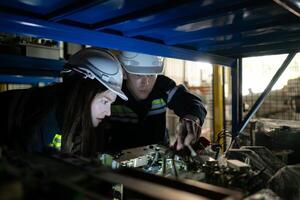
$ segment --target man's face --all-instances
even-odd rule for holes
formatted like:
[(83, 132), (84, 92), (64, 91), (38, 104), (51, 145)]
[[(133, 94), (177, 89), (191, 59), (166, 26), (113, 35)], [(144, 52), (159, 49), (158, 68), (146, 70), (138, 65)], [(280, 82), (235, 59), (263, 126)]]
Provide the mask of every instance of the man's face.
[(126, 84), (127, 87), (130, 92), (135, 98), (137, 100), (143, 100), (147, 98), (151, 92), (155, 84), (157, 77), (157, 75), (139, 75), (131, 74), (126, 72), (127, 79)]

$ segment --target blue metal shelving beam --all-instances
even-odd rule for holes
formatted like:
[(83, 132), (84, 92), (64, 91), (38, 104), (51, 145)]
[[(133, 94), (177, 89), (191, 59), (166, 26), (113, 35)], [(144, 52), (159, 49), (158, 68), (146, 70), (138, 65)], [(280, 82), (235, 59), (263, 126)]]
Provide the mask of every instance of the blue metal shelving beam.
[(294, 23), (295, 25), (299, 24), (299, 20), (298, 18), (294, 16), (290, 16), (289, 14), (283, 14), (277, 16), (265, 18), (266, 19), (261, 19), (253, 20), (245, 22), (246, 21), (242, 21), (239, 23), (231, 24), (219, 27), (216, 27), (204, 29), (197, 31), (181, 34), (169, 38), (165, 40), (165, 43), (169, 45), (183, 44), (186, 43), (198, 41), (199, 39), (207, 37), (216, 37), (221, 36), (232, 35), (240, 33), (245, 31), (249, 31), (262, 28), (275, 28), (280, 25), (285, 25), (292, 24)]
[[(178, 10), (187, 9), (191, 6), (195, 7), (194, 6), (198, 7), (202, 5), (203, 2), (197, 1), (187, 1), (184, 3), (182, 3), (178, 5), (173, 5), (166, 10), (158, 10), (146, 13), (142, 13), (134, 16), (135, 18), (130, 17), (133, 21), (137, 20), (139, 21), (143, 21), (143, 27), (147, 27), (149, 22), (146, 22), (142, 20), (144, 19), (155, 18), (159, 19), (159, 22), (169, 21), (168, 20), (172, 14), (178, 12)], [(95, 25), (95, 30), (101, 30), (106, 28), (110, 28), (110, 26), (120, 25), (121, 24), (127, 21), (125, 20), (116, 20), (110, 23), (111, 24), (106, 23), (106, 25), (101, 25), (99, 26)], [(153, 23), (152, 20), (150, 20), (152, 26)], [(127, 34), (122, 33), (125, 35)], [(136, 30), (136, 28), (133, 29)]]
[(65, 61), (64, 60), (60, 60), (48, 59), (31, 57), (15, 55), (1, 54), (0, 55), (0, 70), (3, 69), (7, 69), (7, 70), (11, 69), (13, 70), (17, 69), (21, 70), (25, 70), (29, 72), (32, 71), (50, 71), (58, 73), (62, 70), (65, 63)]
[(95, 1), (88, 1), (83, 3), (85, 4), (79, 3), (72, 5), (72, 4), (62, 8), (52, 13), (48, 14), (47, 18), (48, 20), (56, 22), (64, 19), (69, 16), (82, 11), (90, 8), (99, 4), (101, 4), (105, 2), (102, 0), (97, 0)]
[(187, 49), (176, 47), (167, 46), (162, 44), (124, 37), (85, 29), (56, 23), (30, 17), (3, 13), (0, 13), (0, 31), (5, 32), (27, 35), (34, 37), (47, 38), (57, 40), (101, 47), (138, 52), (147, 54), (164, 56), (165, 57), (170, 57), (187, 60), (208, 62), (221, 65), (230, 66), (234, 61), (234, 59), (225, 57)]
[[(298, 39), (293, 38), (294, 41), (290, 41), (284, 40), (286, 41), (272, 44), (266, 44), (259, 46), (246, 46), (240, 47), (239, 52), (238, 50), (228, 51), (228, 54), (225, 55), (232, 55), (243, 52), (248, 53), (246, 54), (256, 55), (256, 53), (268, 51), (272, 50), (273, 54), (277, 54), (275, 53), (282, 50), (285, 50), (285, 53), (293, 51), (299, 51), (300, 49), (300, 38)], [(223, 49), (224, 51), (224, 48)]]
[(109, 26), (122, 23), (126, 21), (153, 15), (157, 15), (160, 13), (168, 12), (168, 10), (172, 9), (176, 9), (181, 6), (184, 5), (188, 6), (191, 1), (192, 0), (176, 0), (178, 1), (173, 1), (171, 5), (169, 1), (163, 4), (151, 6), (146, 8), (129, 13), (109, 19), (93, 24), (93, 29), (96, 30), (100, 30), (104, 29)]
[(61, 60), (48, 59), (40, 58), (29, 57), (16, 55), (12, 55), (0, 54), (0, 82), (5, 83), (35, 84), (41, 83), (49, 84), (55, 82), (61, 82), (60, 73), (63, 68), (65, 61)]
[(204, 50), (209, 51), (227, 48), (239, 47), (240, 48), (243, 46), (247, 46), (247, 48), (251, 46), (252, 45), (257, 45), (262, 44), (266, 45), (280, 43), (283, 41), (292, 41), (296, 40), (299, 41), (296, 36), (300, 36), (300, 27), (299, 25), (299, 30), (293, 31), (295, 32), (288, 33), (281, 31), (265, 34), (267, 35), (259, 35), (250, 37), (240, 38), (235, 39), (231, 38), (230, 40), (222, 41), (218, 42), (210, 40), (206, 40), (197, 44), (202, 47), (198, 49), (200, 50)]
[(242, 1), (238, 0), (233, 0), (229, 1), (225, 0), (221, 0), (215, 4), (201, 5), (204, 3), (201, 1), (197, 1), (193, 2), (186, 6), (187, 8), (183, 6), (178, 8), (181, 10), (188, 10), (190, 7), (195, 8), (199, 8), (198, 13), (200, 14), (195, 15), (179, 16), (179, 18), (174, 18), (167, 20), (162, 20), (158, 23), (147, 25), (124, 32), (124, 35), (131, 37), (144, 34), (155, 31), (162, 28), (179, 26), (185, 24), (196, 22), (203, 20), (207, 18), (211, 19), (217, 17), (223, 16), (236, 11), (237, 10), (245, 9), (245, 7), (257, 8), (258, 5), (267, 4), (262, 1), (253, 2), (246, 0)]
[(31, 76), (13, 75), (4, 75), (0, 74), (0, 83), (12, 83), (29, 84), (34, 84), (43, 83), (48, 84), (56, 82), (61, 82), (61, 78), (60, 77), (56, 77), (38, 76)]
[(242, 122), (238, 131), (239, 134), (243, 131), (249, 122), (256, 112), (260, 107), (267, 96), (270, 92), (272, 88), (281, 75), (285, 70), (296, 54), (296, 53), (293, 52), (288, 55), (280, 67), (277, 71), (272, 79), (268, 85), (249, 111)]

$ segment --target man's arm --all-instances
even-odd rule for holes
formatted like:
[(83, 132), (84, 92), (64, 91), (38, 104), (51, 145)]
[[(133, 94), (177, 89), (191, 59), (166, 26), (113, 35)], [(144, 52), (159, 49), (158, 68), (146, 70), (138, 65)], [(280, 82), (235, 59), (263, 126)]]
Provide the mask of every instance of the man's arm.
[(201, 98), (189, 92), (183, 85), (179, 85), (174, 87), (171, 91), (174, 90), (170, 100), (168, 102), (168, 107), (174, 111), (176, 115), (180, 117), (180, 122), (177, 127), (175, 135), (176, 139), (173, 145), (176, 144), (175, 148), (178, 150), (182, 149), (184, 145), (187, 146), (196, 142), (199, 138), (201, 134), (201, 128), (204, 122), (207, 112), (201, 99)]
[(204, 106), (203, 102), (201, 98), (189, 92), (183, 85), (178, 85), (180, 86), (175, 86), (177, 87), (176, 91), (169, 102), (168, 103), (168, 107), (174, 111), (176, 115), (182, 118), (189, 115), (197, 117), (201, 126), (203, 125), (207, 112)]

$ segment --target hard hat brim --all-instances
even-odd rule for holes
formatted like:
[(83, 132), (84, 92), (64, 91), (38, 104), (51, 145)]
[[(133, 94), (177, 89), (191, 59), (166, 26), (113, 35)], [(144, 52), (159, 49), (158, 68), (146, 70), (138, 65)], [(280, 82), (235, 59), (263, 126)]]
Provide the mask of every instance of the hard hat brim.
[(118, 96), (124, 100), (127, 101), (128, 99), (128, 98), (125, 94), (121, 89), (120, 87), (116, 86), (113, 85), (103, 80), (96, 76), (95, 77), (96, 79), (106, 87), (113, 92)]
[(122, 99), (126, 101), (128, 100), (128, 98), (123, 91), (118, 88), (114, 88), (113, 86), (107, 86), (110, 90), (117, 94), (117, 96), (118, 96)]
[(151, 75), (162, 74), (163, 70), (163, 66), (159, 66), (155, 67), (151, 66), (135, 66), (125, 65), (127, 66), (123, 66), (123, 67), (126, 71), (127, 72), (131, 74), (144, 75)]
[(121, 91), (122, 88), (123, 76), (121, 64), (118, 59), (118, 58), (114, 56), (111, 52), (101, 49), (93, 48), (87, 48), (79, 51), (75, 54), (70, 57), (66, 67), (72, 70), (84, 75), (84, 78), (95, 79), (105, 86), (106, 88), (110, 90), (116, 94), (121, 98), (125, 100), (128, 100), (127, 96)]

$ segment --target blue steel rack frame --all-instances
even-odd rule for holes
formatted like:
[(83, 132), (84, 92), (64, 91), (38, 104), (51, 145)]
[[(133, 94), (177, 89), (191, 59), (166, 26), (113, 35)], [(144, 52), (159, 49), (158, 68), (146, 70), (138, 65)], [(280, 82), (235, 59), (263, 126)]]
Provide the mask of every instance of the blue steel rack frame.
[[(234, 136), (242, 132), (247, 124), (295, 53), (300, 50), (300, 9), (296, 0), (213, 0), (209, 1), (187, 0), (178, 0), (174, 1), (162, 0), (145, 1), (135, 0), (126, 1), (110, 0), (105, 1), (101, 0), (76, 1), (70, 0), (32, 1), (12, 0), (0, 2), (0, 31), (2, 32), (76, 43), (120, 50), (126, 50), (167, 57), (196, 61), (202, 61), (232, 67), (232, 131)], [(243, 121), (241, 99), (242, 65), (241, 58), (249, 56), (268, 55), (282, 53), (291, 53), (262, 95)], [(6, 77), (2, 76), (1, 80), (21, 80), (10, 74)], [(28, 77), (28, 82), (35, 77)]]

